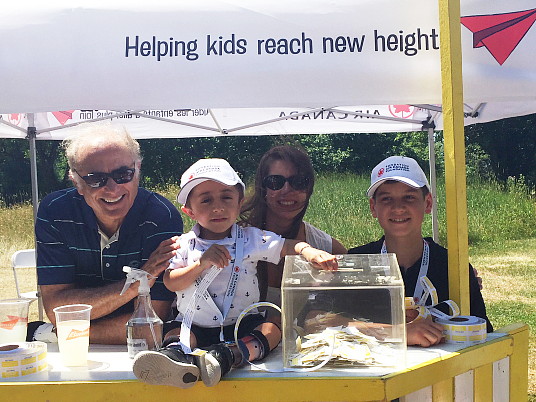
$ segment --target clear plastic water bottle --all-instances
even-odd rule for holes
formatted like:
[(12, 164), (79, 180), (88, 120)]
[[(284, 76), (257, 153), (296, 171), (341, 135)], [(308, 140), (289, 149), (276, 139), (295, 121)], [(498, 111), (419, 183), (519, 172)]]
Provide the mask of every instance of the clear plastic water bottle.
[(146, 350), (158, 350), (161, 346), (162, 339), (163, 323), (153, 309), (150, 296), (150, 289), (148, 281), (150, 274), (143, 270), (128, 267), (124, 267), (122, 271), (127, 272), (127, 280), (121, 294), (127, 290), (131, 283), (139, 281), (138, 295), (135, 309), (131, 317), (126, 324), (127, 346), (130, 359), (134, 358), (137, 353)]

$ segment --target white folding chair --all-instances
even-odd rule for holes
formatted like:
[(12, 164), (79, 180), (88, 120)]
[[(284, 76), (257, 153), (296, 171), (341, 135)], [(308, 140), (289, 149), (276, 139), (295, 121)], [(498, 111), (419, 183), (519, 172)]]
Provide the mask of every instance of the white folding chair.
[(35, 249), (25, 249), (16, 251), (12, 256), (12, 265), (16, 289), (17, 297), (29, 299), (38, 301), (38, 308), (39, 320), (43, 320), (43, 309), (41, 297), (39, 290), (39, 286), (35, 291), (26, 292), (22, 293), (20, 291), (17, 273), (17, 270), (23, 268), (31, 268), (36, 269), (36, 256)]

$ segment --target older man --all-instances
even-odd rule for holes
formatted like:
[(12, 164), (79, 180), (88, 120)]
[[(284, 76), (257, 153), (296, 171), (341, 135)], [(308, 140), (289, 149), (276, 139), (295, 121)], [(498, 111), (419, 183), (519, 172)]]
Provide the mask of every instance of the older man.
[[(45, 197), (40, 204), (35, 228), (37, 243), (37, 273), (45, 310), (51, 322), (55, 323), (53, 308), (62, 305), (80, 303), (92, 305), (90, 339), (92, 343), (124, 344), (126, 340), (125, 324), (133, 311), (134, 300), (137, 295), (137, 286), (131, 286), (127, 292), (120, 296), (125, 277), (122, 268), (126, 265), (142, 268), (154, 276), (158, 276), (166, 269), (169, 259), (174, 256), (175, 245), (174, 236), (182, 234), (183, 224), (179, 213), (172, 203), (163, 197), (139, 187), (141, 160), (139, 144), (124, 130), (108, 125), (91, 125), (82, 129), (80, 133), (64, 142), (73, 188), (55, 192)], [(166, 319), (169, 313), (174, 294), (166, 289), (160, 279), (152, 286), (151, 294), (155, 311), (162, 319)]]

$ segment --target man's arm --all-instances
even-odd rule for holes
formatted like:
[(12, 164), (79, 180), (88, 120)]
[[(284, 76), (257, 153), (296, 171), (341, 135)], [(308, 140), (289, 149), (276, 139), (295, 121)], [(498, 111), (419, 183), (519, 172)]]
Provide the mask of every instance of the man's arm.
[[(112, 317), (105, 317), (91, 322), (90, 333), (90, 339), (91, 343), (108, 344), (126, 344), (126, 322), (131, 318), (131, 313), (124, 314)], [(171, 310), (172, 301), (164, 301), (154, 300), (152, 303), (154, 309), (158, 316), (164, 321), (168, 318), (168, 315)]]
[(115, 282), (104, 286), (93, 288), (78, 288), (73, 284), (41, 285), (41, 293), (46, 314), (52, 323), (55, 324), (55, 316), (53, 310), (56, 307), (71, 304), (88, 304), (93, 306), (91, 313), (91, 320), (98, 319), (113, 312), (137, 296), (138, 283), (132, 284), (128, 290), (121, 296), (119, 294), (124, 284), (123, 282)]
[[(54, 308), (62, 305), (79, 303), (92, 305), (93, 307), (91, 314), (92, 319), (97, 319), (107, 315), (113, 312), (137, 296), (139, 283), (132, 283), (125, 293), (120, 296), (120, 293), (124, 285), (125, 281), (119, 281), (98, 287), (84, 288), (79, 288), (74, 284), (41, 285), (41, 292), (46, 313), (52, 323), (56, 323), (53, 311)], [(158, 275), (166, 269), (168, 262), (174, 255), (174, 250), (180, 246), (175, 243), (176, 237), (162, 241), (159, 245), (151, 254), (147, 262), (141, 267), (154, 276)], [(149, 283), (152, 285), (154, 280)]]
[[(54, 308), (65, 304), (89, 304), (93, 306), (91, 313), (92, 325), (90, 332), (91, 342), (96, 343), (125, 343), (125, 325), (129, 318), (130, 314), (105, 317), (124, 305), (137, 296), (139, 284), (138, 282), (131, 284), (124, 294), (119, 295), (124, 285), (124, 281), (119, 281), (102, 286), (90, 288), (79, 288), (72, 284), (41, 285), (41, 292), (46, 313), (51, 322), (55, 324)], [(176, 237), (162, 241), (142, 268), (146, 270), (155, 276), (159, 274), (167, 267), (169, 259), (174, 256), (174, 250), (180, 246), (175, 243)], [(171, 306), (171, 301), (162, 301), (154, 300), (153, 305), (156, 312), (164, 321), (167, 317)], [(154, 283), (153, 279), (150, 284)]]
[[(55, 325), (55, 316), (52, 308), (62, 305), (80, 303), (92, 305), (91, 317), (90, 340), (93, 343), (116, 344), (125, 344), (126, 340), (125, 326), (132, 313), (127, 313), (110, 317), (107, 316), (137, 296), (138, 284), (133, 284), (122, 296), (118, 296), (123, 284), (118, 282), (97, 288), (78, 289), (73, 285), (47, 285), (40, 287), (46, 312), (51, 322)], [(162, 320), (166, 320), (171, 310), (171, 301), (153, 300), (152, 304), (155, 311)]]

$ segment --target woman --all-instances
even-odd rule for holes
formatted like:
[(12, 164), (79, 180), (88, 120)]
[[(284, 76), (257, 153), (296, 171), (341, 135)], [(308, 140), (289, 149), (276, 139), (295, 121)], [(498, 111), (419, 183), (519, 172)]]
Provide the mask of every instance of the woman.
[[(314, 173), (310, 158), (305, 152), (295, 147), (286, 145), (272, 148), (263, 155), (256, 173), (255, 182), (255, 193), (244, 204), (242, 211), (241, 218), (244, 223), (274, 232), (286, 238), (305, 241), (315, 247), (334, 254), (346, 254), (347, 250), (341, 243), (326, 233), (303, 221), (314, 186)], [(257, 266), (261, 300), (268, 300), (280, 306), (280, 290), (284, 261), (276, 265), (260, 261)]]

